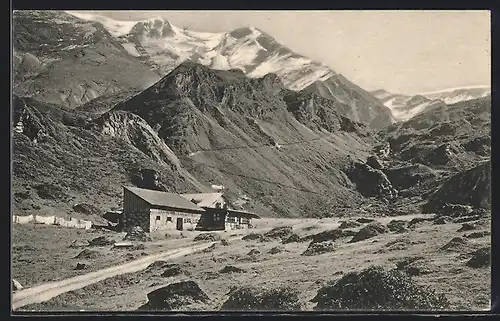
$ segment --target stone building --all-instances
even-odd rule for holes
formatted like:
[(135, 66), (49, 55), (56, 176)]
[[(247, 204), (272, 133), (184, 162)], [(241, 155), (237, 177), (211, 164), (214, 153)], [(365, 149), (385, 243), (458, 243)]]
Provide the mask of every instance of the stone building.
[(238, 229), (251, 227), (251, 218), (261, 218), (256, 214), (228, 209), (228, 205), (224, 198), (222, 193), (208, 193), (180, 194), (164, 192), (133, 187), (124, 186), (123, 212), (122, 219), (124, 229), (127, 230), (135, 226), (140, 226), (143, 230), (151, 232), (161, 230), (215, 230)]
[(135, 226), (139, 226), (145, 231), (152, 232), (158, 230), (170, 230), (174, 229), (178, 230), (191, 229), (196, 229), (202, 214), (205, 210), (188, 200), (178, 194), (124, 186), (123, 213), (123, 226), (126, 231)]

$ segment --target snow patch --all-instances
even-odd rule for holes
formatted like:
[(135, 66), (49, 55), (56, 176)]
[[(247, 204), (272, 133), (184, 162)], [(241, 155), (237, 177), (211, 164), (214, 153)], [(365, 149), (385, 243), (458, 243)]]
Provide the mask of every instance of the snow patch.
[(100, 22), (108, 31), (112, 35), (116, 37), (127, 35), (132, 29), (139, 21), (121, 21), (90, 13), (85, 13), (69, 11), (65, 12), (69, 14), (83, 20)]
[(131, 55), (135, 57), (137, 57), (141, 56), (139, 52), (137, 50), (135, 46), (135, 44), (131, 43), (122, 43), (122, 45), (127, 52)]
[(489, 89), (492, 87), (488, 85), (478, 85), (476, 86), (464, 86), (460, 87), (448, 88), (436, 91), (422, 93), (419, 95), (427, 96), (425, 95), (437, 94), (450, 93), (454, 91), (461, 90), (480, 89)]

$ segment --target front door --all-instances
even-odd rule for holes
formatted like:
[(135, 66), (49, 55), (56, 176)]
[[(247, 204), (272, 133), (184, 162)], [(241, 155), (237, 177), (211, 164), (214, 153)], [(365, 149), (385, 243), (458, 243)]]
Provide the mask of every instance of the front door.
[(178, 230), (182, 231), (183, 229), (183, 218), (177, 218), (177, 227), (176, 225), (177, 230)]

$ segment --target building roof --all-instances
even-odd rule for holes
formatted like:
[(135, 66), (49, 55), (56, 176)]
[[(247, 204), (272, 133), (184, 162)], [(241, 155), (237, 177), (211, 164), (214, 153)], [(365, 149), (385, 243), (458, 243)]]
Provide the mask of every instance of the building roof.
[(189, 201), (193, 200), (194, 199), (199, 207), (215, 207), (215, 203), (221, 198), (223, 194), (221, 193), (198, 193), (196, 194), (180, 194), (180, 197), (181, 196)]
[(207, 213), (226, 213), (230, 215), (230, 216), (243, 217), (259, 219), (261, 218), (260, 216), (254, 213), (253, 213), (231, 209), (224, 209), (210, 208), (206, 208)]
[(136, 187), (122, 186), (126, 189), (139, 197), (154, 207), (170, 208), (187, 210), (197, 212), (204, 212), (204, 209), (175, 193), (170, 193), (159, 191), (138, 188)]
[(229, 209), (228, 212), (230, 214), (234, 216), (238, 216), (251, 218), (260, 219), (260, 216), (254, 213)]

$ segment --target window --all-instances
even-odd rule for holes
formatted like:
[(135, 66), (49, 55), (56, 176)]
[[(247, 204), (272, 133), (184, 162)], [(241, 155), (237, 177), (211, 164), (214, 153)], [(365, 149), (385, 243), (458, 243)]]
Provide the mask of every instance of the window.
[(161, 219), (160, 216), (156, 216), (156, 220), (160, 220)]
[(250, 219), (245, 217), (242, 217), (241, 219), (241, 223), (244, 224), (248, 224), (250, 223)]
[(167, 222), (172, 222), (172, 217), (167, 217), (167, 221), (166, 219)]
[(214, 221), (219, 221), (220, 220), (220, 216), (217, 212), (215, 215), (214, 213)]
[(236, 217), (232, 216), (228, 216), (227, 218), (227, 222), (234, 223), (236, 223), (237, 219), (236, 221)]
[(191, 219), (189, 218), (184, 218), (184, 223), (191, 223)]

